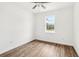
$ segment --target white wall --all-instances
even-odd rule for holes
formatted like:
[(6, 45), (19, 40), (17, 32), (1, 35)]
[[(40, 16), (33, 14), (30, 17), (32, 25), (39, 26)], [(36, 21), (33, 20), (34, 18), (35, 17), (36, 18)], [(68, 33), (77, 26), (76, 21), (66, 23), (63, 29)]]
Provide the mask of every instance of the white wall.
[(73, 22), (73, 26), (74, 32), (73, 30), (74, 34), (73, 32), (74, 40), (74, 47), (76, 50), (79, 56), (79, 3), (75, 3), (73, 13), (74, 11), (74, 17)]
[(28, 9), (24, 9), (17, 5), (15, 4), (17, 3), (0, 3), (0, 53), (2, 53), (8, 50), (16, 47), (20, 45), (28, 42), (32, 40), (33, 28), (33, 16), (32, 11), (31, 13)]
[[(38, 39), (47, 41), (52, 42), (60, 43), (63, 44), (72, 45), (73, 44), (72, 31), (72, 6), (70, 6), (68, 7), (59, 9), (52, 11), (51, 11), (40, 13), (35, 14), (36, 20), (36, 26), (35, 27), (36, 29), (35, 32), (36, 30), (35, 34), (35, 38)], [(56, 18), (56, 22), (55, 27), (56, 33), (46, 33), (45, 30), (45, 17), (50, 15), (54, 15)]]
[[(45, 12), (41, 13), (34, 14), (29, 10), (28, 10), (26, 6), (26, 8), (19, 5), (16, 4), (18, 3), (0, 3), (0, 53), (2, 53), (6, 51), (16, 47), (20, 45), (28, 42), (34, 39), (38, 39), (47, 41), (52, 42), (61, 43), (63, 44), (74, 45), (74, 47), (78, 53), (79, 55), (79, 44), (78, 46), (79, 39), (78, 41), (79, 35), (78, 31), (79, 29), (79, 23), (77, 22), (79, 22), (78, 18), (79, 20), (79, 3), (76, 3), (75, 7), (74, 5), (74, 14), (73, 11), (72, 6), (67, 7), (65, 8), (59, 9), (52, 11)], [(56, 17), (56, 22), (55, 27), (56, 33), (46, 33), (45, 30), (45, 19), (44, 17), (49, 15), (55, 15)], [(73, 23), (72, 25), (72, 21), (73, 19)], [(74, 43), (73, 41), (74, 38)]]

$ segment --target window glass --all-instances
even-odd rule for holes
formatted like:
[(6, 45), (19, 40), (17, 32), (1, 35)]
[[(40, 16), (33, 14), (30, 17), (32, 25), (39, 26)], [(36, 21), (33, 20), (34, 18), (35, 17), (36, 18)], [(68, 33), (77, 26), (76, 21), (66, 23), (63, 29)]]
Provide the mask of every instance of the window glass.
[(46, 26), (45, 24), (46, 28), (45, 26), (46, 32), (55, 32), (55, 16), (47, 16), (46, 19)]

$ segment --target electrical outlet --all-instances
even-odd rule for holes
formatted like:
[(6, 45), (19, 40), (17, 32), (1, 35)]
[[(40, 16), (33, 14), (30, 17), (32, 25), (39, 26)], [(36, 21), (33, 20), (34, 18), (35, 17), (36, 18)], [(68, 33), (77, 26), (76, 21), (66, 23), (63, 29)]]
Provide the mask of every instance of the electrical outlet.
[(10, 43), (13, 43), (13, 41), (10, 41)]

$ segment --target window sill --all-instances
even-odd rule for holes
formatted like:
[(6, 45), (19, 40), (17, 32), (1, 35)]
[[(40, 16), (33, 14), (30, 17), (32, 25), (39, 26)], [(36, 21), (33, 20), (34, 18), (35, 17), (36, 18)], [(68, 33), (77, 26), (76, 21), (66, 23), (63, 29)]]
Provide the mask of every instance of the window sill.
[(52, 31), (44, 31), (47, 33), (57, 33), (54, 31), (50, 32)]

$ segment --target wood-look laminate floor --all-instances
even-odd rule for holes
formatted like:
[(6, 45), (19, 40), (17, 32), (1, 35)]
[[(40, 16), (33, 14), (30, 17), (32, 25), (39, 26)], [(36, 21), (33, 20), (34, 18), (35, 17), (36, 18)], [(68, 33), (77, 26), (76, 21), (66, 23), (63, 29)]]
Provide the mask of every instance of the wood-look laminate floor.
[(5, 57), (77, 57), (78, 56), (73, 47), (72, 46), (68, 46), (60, 44), (50, 43), (42, 41), (36, 40), (30, 42), (29, 43), (16, 48), (2, 54), (0, 56)]

